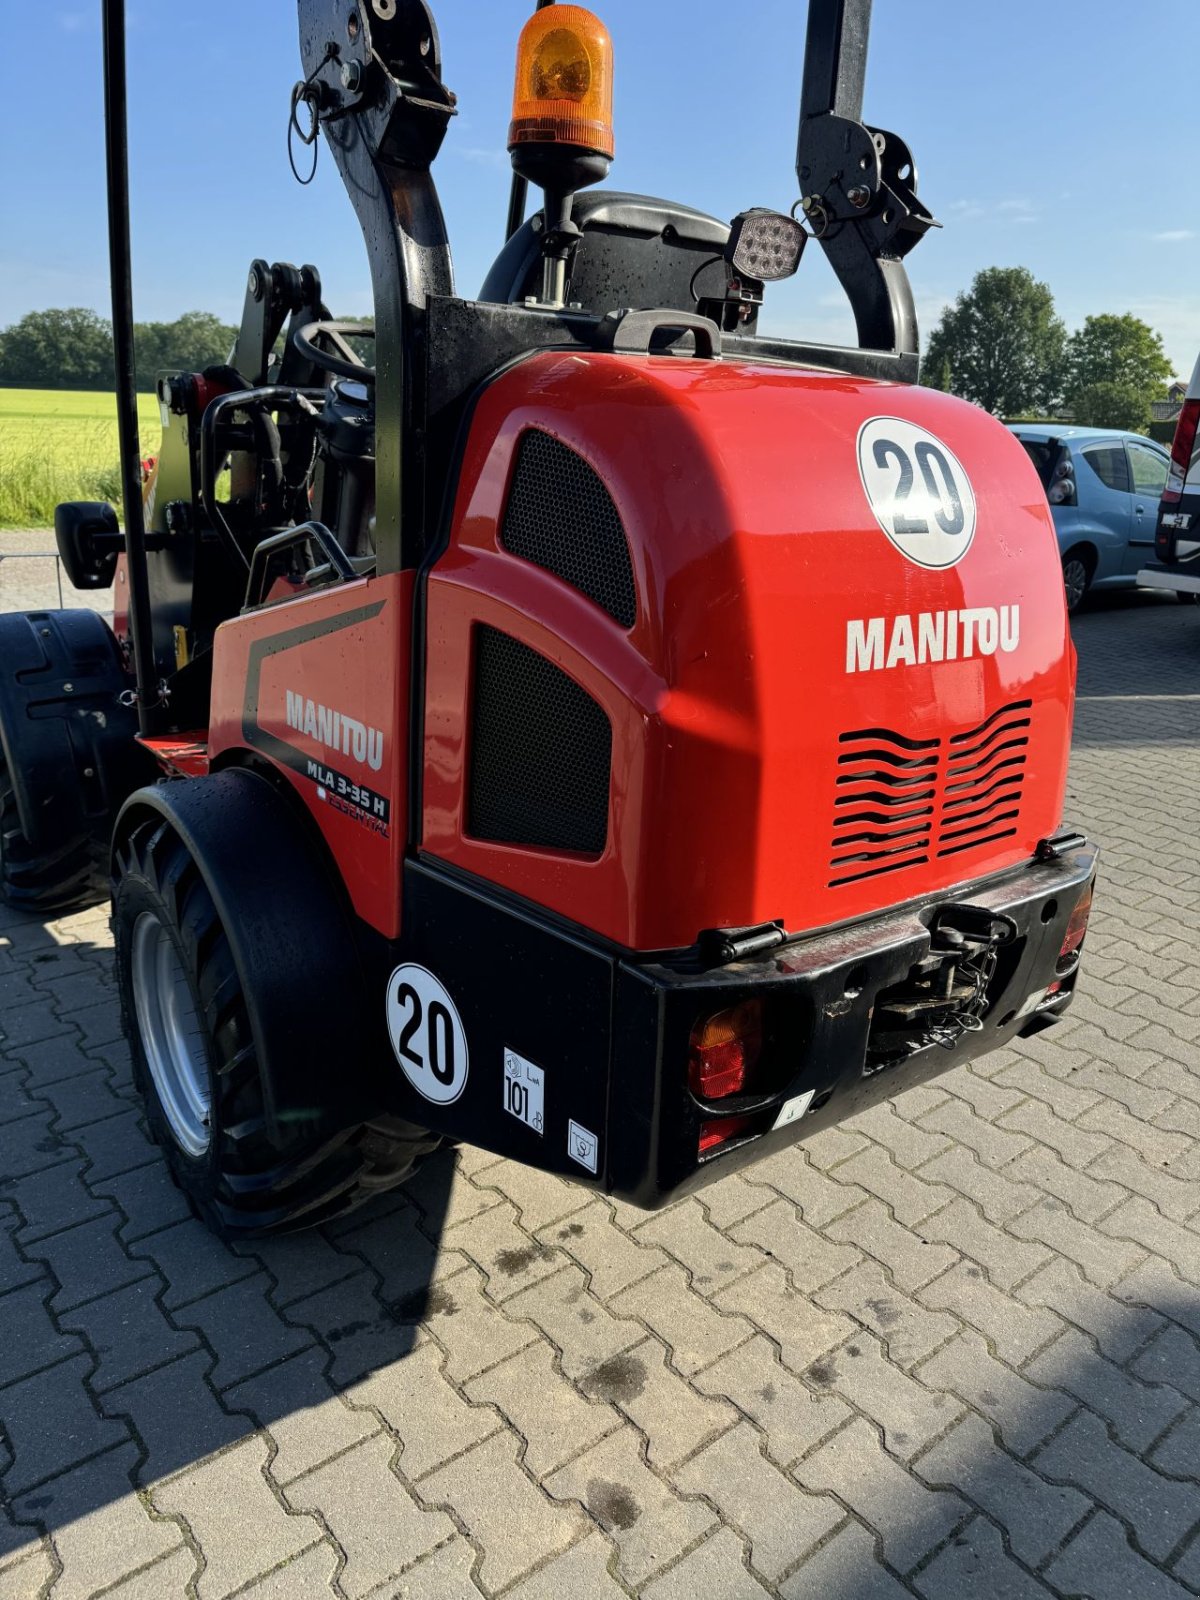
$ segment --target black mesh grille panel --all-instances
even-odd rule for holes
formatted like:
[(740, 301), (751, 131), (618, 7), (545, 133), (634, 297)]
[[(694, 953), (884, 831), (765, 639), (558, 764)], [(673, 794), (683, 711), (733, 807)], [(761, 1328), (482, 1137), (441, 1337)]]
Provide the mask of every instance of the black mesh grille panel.
[(612, 733), (606, 713), (591, 697), (555, 665), (524, 644), (488, 626), (476, 629), (468, 811), (468, 833), (484, 840), (601, 855), (607, 838)]
[(530, 430), (522, 436), (500, 536), (503, 548), (551, 572), (579, 590), (625, 627), (631, 627), (636, 617), (635, 589), (631, 558), (624, 529), (610, 494), (596, 472), (575, 452), (542, 431)]

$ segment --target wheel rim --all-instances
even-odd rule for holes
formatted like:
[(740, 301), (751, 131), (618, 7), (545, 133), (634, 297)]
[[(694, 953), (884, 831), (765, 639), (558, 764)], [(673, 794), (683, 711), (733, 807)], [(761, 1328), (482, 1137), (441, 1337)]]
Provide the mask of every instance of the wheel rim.
[(1073, 611), (1082, 600), (1087, 588), (1087, 570), (1081, 561), (1073, 560), (1064, 564), (1064, 584), (1068, 608)]
[(141, 1042), (162, 1109), (175, 1139), (188, 1155), (199, 1158), (208, 1149), (211, 1139), (211, 1093), (203, 1023), (174, 942), (167, 927), (154, 912), (146, 911), (139, 916), (133, 928), (131, 970), (133, 997)]

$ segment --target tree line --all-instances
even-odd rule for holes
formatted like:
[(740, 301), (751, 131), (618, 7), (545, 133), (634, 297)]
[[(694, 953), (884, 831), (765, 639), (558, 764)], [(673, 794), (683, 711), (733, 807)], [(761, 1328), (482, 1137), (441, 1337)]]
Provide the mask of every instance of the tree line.
[[(115, 382), (111, 324), (92, 310), (79, 307), (30, 312), (11, 326), (0, 329), (0, 386), (68, 390), (111, 390)], [(209, 312), (188, 312), (172, 322), (135, 323), (135, 357), (139, 390), (153, 391), (158, 374), (164, 370), (198, 371), (227, 360), (238, 331)]]
[(945, 312), (928, 340), (923, 367), (924, 383), (957, 394), (1004, 418), (1069, 416), (1078, 425), (1146, 432), (1151, 421), (1151, 403), (1162, 398), (1173, 370), (1157, 331), (1130, 313), (1088, 316), (1081, 328), (1071, 335), (1057, 313), (1050, 289), (1025, 268), (992, 267), (978, 273), (970, 286)]

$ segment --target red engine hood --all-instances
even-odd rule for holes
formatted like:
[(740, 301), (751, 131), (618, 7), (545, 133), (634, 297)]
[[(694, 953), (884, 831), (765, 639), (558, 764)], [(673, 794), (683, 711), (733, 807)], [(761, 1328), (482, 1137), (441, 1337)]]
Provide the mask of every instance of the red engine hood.
[[(1075, 676), (1054, 531), (1044, 492), (1022, 447), (993, 417), (937, 391), (746, 363), (542, 353), (505, 374), (481, 397), (470, 434), (449, 548), (430, 578), (425, 847), (635, 949), (688, 946), (702, 929), (781, 919), (790, 932), (813, 929), (955, 887), (1024, 860), (1061, 822)], [(604, 707), (614, 728), (610, 823), (605, 853), (594, 861), (473, 840), (465, 833), (463, 799), (470, 716), (470, 637), (478, 621), (510, 632), (557, 663)], [(638, 593), (637, 620), (627, 631), (558, 578), (507, 553), (498, 539), (515, 447), (529, 427), (543, 429), (585, 457), (608, 486), (629, 538)], [(916, 483), (909, 500), (886, 502), (907, 468)]]

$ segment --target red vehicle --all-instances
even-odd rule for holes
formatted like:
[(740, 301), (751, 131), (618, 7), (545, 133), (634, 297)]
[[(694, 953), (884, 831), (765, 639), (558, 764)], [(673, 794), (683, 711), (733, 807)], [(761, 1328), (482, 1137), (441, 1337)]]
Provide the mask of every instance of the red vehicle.
[[(46, 613), (0, 620), (5, 892), (15, 905), (64, 905), (112, 889), (120, 987), (137, 1076), (175, 1176), (210, 1223), (230, 1235), (317, 1223), (395, 1182), (437, 1138), (469, 1141), (651, 1207), (1059, 1017), (1071, 1001), (1090, 908), (1096, 851), (1061, 825), (1075, 678), (1053, 527), (1041, 485), (1020, 443), (983, 411), (917, 384), (917, 330), (903, 258), (930, 226), (906, 145), (859, 120), (870, 0), (812, 0), (798, 159), (803, 218), (750, 209), (729, 224), (678, 204), (591, 188), (612, 158), (610, 41), (598, 19), (576, 5), (541, 5), (519, 42), (510, 234), (478, 300), (457, 298), (431, 168), (452, 111), (432, 16), (420, 0), (299, 0), (303, 65), (293, 126), (331, 149), (363, 225), (375, 293), (374, 328), (331, 321), (315, 269), (253, 263), (238, 345), (225, 367), (161, 379), (167, 427), (141, 512), (131, 363), (122, 7), (107, 0), (111, 233), (128, 517), (123, 533), (109, 507), (60, 507), (59, 543), (74, 583), (125, 585), (116, 638), (89, 613)], [(757, 315), (769, 282), (794, 272), (813, 235), (832, 261), (858, 317), (858, 349), (760, 336)], [(546, 202), (525, 220), (527, 180)]]

